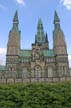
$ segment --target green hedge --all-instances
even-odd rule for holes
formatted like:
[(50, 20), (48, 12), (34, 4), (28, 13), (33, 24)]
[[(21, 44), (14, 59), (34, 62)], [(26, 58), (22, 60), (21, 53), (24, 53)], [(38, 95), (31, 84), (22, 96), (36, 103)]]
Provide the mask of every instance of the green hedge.
[(41, 83), (35, 84), (23, 84), (3, 85), (0, 84), (0, 108), (71, 108), (71, 82), (66, 82), (64, 83), (47, 84), (44, 83), (42, 85)]

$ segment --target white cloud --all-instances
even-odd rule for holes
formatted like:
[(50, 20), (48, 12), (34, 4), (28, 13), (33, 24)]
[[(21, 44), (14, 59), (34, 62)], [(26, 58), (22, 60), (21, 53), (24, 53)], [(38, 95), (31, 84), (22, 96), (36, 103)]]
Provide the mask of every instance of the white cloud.
[(6, 48), (0, 48), (0, 65), (5, 65), (6, 57)]
[(16, 0), (18, 4), (23, 5), (24, 7), (25, 3), (24, 0)]
[(0, 48), (0, 56), (2, 54), (6, 54), (6, 49), (4, 48)]
[(4, 7), (1, 3), (0, 6), (0, 8), (3, 9), (5, 9), (5, 5)]
[(61, 2), (69, 11), (71, 8), (71, 0), (61, 0)]

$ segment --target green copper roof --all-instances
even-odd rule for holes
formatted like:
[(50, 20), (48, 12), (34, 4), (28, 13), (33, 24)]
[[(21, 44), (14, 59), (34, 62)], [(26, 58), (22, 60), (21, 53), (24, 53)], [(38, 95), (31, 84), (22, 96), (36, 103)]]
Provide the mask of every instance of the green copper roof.
[(20, 56), (23, 57), (30, 57), (31, 55), (31, 50), (21, 50), (20, 52)]
[(42, 21), (41, 19), (38, 20), (37, 31), (38, 35), (43, 34), (44, 34), (43, 26)]
[(55, 31), (55, 35), (59, 35), (57, 34), (61, 27), (60, 26), (60, 20), (58, 16), (56, 11), (55, 10), (54, 19), (54, 25)]
[(55, 56), (55, 54), (53, 50), (44, 50), (43, 53), (44, 56), (48, 57)]
[(0, 66), (0, 71), (1, 71), (5, 70), (5, 66)]
[(56, 22), (60, 22), (60, 20), (58, 16), (56, 11), (55, 10), (54, 17), (54, 24)]
[(16, 10), (13, 20), (14, 22), (18, 22), (18, 12)]
[(43, 28), (43, 26), (41, 18), (38, 20), (38, 28), (41, 28), (39, 29)]
[(42, 21), (40, 18), (38, 21), (37, 30), (36, 39), (35, 39), (37, 43), (44, 43), (45, 42), (45, 38), (43, 26)]

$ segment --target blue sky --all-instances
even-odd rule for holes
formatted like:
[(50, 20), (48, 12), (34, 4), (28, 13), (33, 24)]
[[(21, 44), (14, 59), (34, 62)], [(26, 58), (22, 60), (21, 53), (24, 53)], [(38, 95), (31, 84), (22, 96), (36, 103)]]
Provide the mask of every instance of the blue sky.
[(39, 18), (41, 18), (43, 23), (44, 28), (44, 32), (48, 34), (49, 44), (50, 48), (54, 47), (53, 46), (53, 32), (54, 26), (53, 22), (54, 18), (54, 11), (56, 10), (60, 19), (61, 23), (60, 21), (61, 27), (65, 35), (66, 42), (67, 44), (67, 48), (69, 56), (70, 64), (71, 66), (71, 55), (70, 57), (71, 51), (71, 0), (0, 0), (0, 41), (1, 39), (0, 46), (0, 64), (4, 64), (5, 62), (5, 57), (7, 45), (8, 40), (8, 36), (10, 29), (11, 31), (12, 26), (12, 22), (15, 11), (18, 10), (19, 22), (19, 28), (21, 31), (21, 48), (27, 49), (29, 48), (30, 50), (31, 46), (31, 43), (34, 43), (35, 37), (35, 35), (37, 31), (37, 23)]

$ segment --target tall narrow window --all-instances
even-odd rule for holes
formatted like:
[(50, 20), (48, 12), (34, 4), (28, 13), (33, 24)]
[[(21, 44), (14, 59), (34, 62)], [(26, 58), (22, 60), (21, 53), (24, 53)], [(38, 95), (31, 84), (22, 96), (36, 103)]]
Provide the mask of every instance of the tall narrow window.
[(40, 66), (36, 66), (35, 69), (35, 76), (36, 78), (41, 77), (41, 67)]

